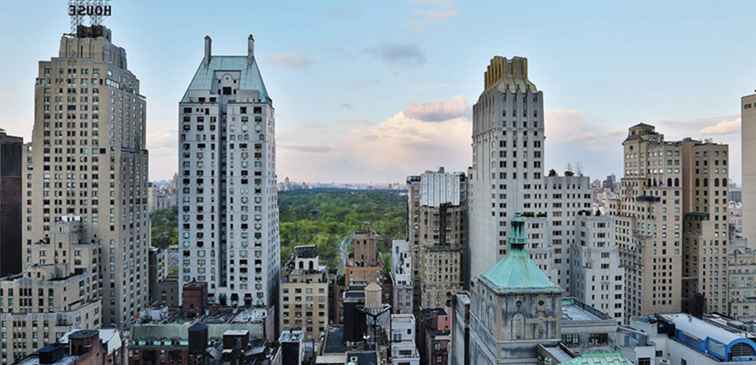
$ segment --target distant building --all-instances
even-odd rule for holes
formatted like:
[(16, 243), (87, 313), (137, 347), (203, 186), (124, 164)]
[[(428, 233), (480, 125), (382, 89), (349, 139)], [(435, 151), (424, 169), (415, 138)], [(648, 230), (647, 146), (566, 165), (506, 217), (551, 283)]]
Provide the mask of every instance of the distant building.
[(410, 249), (407, 241), (401, 240), (394, 240), (392, 246), (392, 268), (391, 275), (393, 290), (393, 305), (392, 309), (394, 314), (413, 314), (413, 294), (414, 289), (412, 275), (412, 258)]
[(47, 345), (34, 354), (16, 363), (16, 365), (127, 365), (127, 347), (118, 330), (112, 329), (100, 329), (80, 330), (76, 329), (62, 335), (58, 342)]
[(418, 176), (407, 177), (408, 193), (409, 246), (412, 251), (413, 276), (412, 281), (415, 288), (414, 305), (420, 308), (436, 308), (450, 305), (452, 295), (457, 291), (463, 289), (465, 280), (465, 253), (467, 238), (467, 176), (462, 172), (448, 173), (441, 167), (438, 171), (428, 171)]
[(471, 291), (470, 336), (470, 361), (474, 364), (490, 365), (510, 362), (520, 364), (535, 364), (537, 357), (536, 348), (538, 344), (555, 345), (561, 341), (560, 318), (562, 313), (561, 306), (562, 289), (550, 281), (546, 275), (529, 256), (526, 248), (528, 244), (525, 232), (525, 221), (516, 215), (510, 222), (510, 229), (507, 236), (509, 245), (506, 256), (478, 278)]
[(278, 340), (281, 347), (281, 365), (302, 365), (305, 359), (304, 346), (304, 333), (300, 330), (291, 330), (286, 329), (282, 330)]
[(410, 314), (393, 314), (391, 317), (391, 357), (392, 365), (420, 365), (420, 356), (415, 343), (416, 324), (414, 315)]
[(102, 327), (102, 310), (98, 266), (97, 262), (100, 258), (99, 247), (95, 244), (83, 241), (82, 224), (79, 217), (65, 216), (54, 225), (49, 237), (32, 245), (31, 261), (35, 263), (29, 266), (20, 274), (0, 278), (0, 339), (7, 339), (0, 342), (0, 364), (6, 365), (16, 362), (46, 345), (53, 343), (71, 329), (94, 329)]
[(317, 341), (325, 331), (328, 325), (329, 307), (329, 280), (327, 268), (320, 263), (316, 245), (295, 246), (292, 256), (285, 266), (281, 278), (279, 312), (279, 329), (284, 330), (301, 330), (305, 338)]
[(23, 138), (6, 135), (4, 130), (0, 128), (0, 277), (20, 273), (22, 269), (22, 165), (23, 143)]
[(345, 272), (345, 285), (348, 287), (355, 283), (368, 283), (377, 281), (381, 278), (381, 274), (383, 270), (383, 262), (379, 259), (378, 248), (378, 243), (379, 237), (377, 233), (369, 230), (355, 232), (352, 236), (351, 241), (352, 252), (346, 263)]

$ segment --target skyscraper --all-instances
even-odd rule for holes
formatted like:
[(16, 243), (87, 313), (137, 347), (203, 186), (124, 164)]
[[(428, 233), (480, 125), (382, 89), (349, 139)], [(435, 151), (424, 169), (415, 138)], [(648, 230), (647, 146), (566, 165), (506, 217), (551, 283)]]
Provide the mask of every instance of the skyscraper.
[(249, 306), (264, 307), (273, 313), (277, 299), (280, 261), (277, 190), (275, 167), (275, 128), (274, 109), (257, 65), (254, 52), (254, 38), (249, 35), (247, 54), (242, 56), (213, 56), (210, 36), (205, 38), (204, 56), (179, 105), (179, 246), (180, 254), (179, 287), (190, 281), (208, 282), (209, 302), (235, 306)]
[(0, 129), (0, 277), (21, 272), (21, 236), (22, 222), (21, 218), (22, 194), (21, 169), (22, 164), (23, 138), (6, 135), (4, 130)]
[(741, 101), (742, 109), (741, 118), (742, 128), (741, 126), (742, 166), (743, 192), (742, 190), (744, 233), (745, 237), (749, 240), (751, 245), (756, 245), (756, 164), (754, 161), (756, 158), (756, 94), (752, 94), (743, 97)]
[(688, 139), (680, 141), (668, 141), (650, 125), (642, 123), (630, 128), (624, 145), (624, 176), (621, 180), (619, 197), (611, 205), (611, 210), (616, 219), (616, 233), (622, 264), (625, 268), (625, 303), (627, 317), (657, 313), (670, 313), (684, 310), (696, 313), (700, 310), (725, 312), (727, 308), (728, 205), (727, 201), (728, 177), (728, 145)]
[(148, 236), (147, 193), (148, 153), (145, 147), (146, 99), (140, 93), (140, 82), (127, 67), (126, 51), (112, 43), (110, 29), (100, 25), (85, 26), (79, 25), (75, 32), (61, 36), (59, 55), (39, 63), (35, 92), (35, 118), (31, 146), (25, 150), (23, 177), (25, 206), (23, 213), (23, 254), (25, 269), (32, 264), (32, 245), (51, 238), (51, 228), (65, 215), (74, 215), (81, 221), (81, 240), (99, 245), (99, 260), (102, 290), (103, 324), (123, 323), (135, 317), (148, 301)]
[(508, 59), (497, 56), (492, 59), (484, 77), (484, 90), (473, 109), (473, 165), (470, 171), (468, 193), (469, 219), (470, 281), (489, 268), (506, 254), (508, 222), (514, 213), (522, 213), (530, 244), (529, 253), (540, 269), (546, 272), (547, 277), (570, 294), (570, 245), (575, 244), (576, 219), (580, 212), (591, 209), (591, 195), (590, 178), (567, 170), (562, 177), (552, 170), (545, 177), (543, 156), (545, 145), (543, 95), (528, 78), (527, 59), (519, 57)]
[(428, 171), (418, 176), (407, 177), (408, 188), (409, 226), (409, 246), (412, 252), (413, 280), (415, 288), (415, 305), (423, 309), (439, 308), (451, 305), (452, 296), (464, 286), (464, 252), (467, 240), (467, 188), (466, 175), (460, 172), (448, 173), (442, 168), (437, 171)]

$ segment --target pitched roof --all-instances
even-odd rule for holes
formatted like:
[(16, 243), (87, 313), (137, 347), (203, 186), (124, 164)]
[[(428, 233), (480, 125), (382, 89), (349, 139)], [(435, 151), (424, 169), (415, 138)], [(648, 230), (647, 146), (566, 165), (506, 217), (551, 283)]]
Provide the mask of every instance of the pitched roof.
[(241, 73), (239, 89), (244, 90), (257, 90), (260, 94), (260, 99), (265, 100), (270, 100), (259, 69), (256, 60), (248, 63), (248, 56), (212, 56), (208, 65), (203, 62), (200, 64), (184, 96), (183, 101), (187, 101), (189, 91), (194, 90), (211, 90), (213, 87), (212, 82), (215, 78), (214, 71), (240, 71)]
[(540, 291), (555, 292), (561, 292), (560, 288), (550, 281), (548, 277), (537, 265), (530, 257), (525, 247), (527, 241), (524, 231), (524, 219), (518, 215), (510, 223), (510, 230), (508, 236), (509, 249), (506, 256), (487, 271), (481, 275), (481, 279), (489, 283), (492, 289), (502, 292)]

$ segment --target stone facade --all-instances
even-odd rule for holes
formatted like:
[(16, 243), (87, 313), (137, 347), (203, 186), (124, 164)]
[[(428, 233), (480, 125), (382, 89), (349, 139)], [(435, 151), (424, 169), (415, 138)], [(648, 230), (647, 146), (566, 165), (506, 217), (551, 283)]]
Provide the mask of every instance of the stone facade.
[(301, 329), (305, 337), (317, 341), (326, 330), (328, 325), (329, 309), (329, 282), (327, 268), (320, 264), (316, 246), (299, 246), (294, 249), (294, 255), (286, 265), (282, 278), (279, 309), (279, 329), (284, 330)]
[(756, 165), (753, 160), (756, 159), (756, 94), (752, 94), (743, 97), (741, 101), (741, 135), (742, 157), (742, 168), (743, 188), (742, 192), (744, 231), (745, 237), (751, 242), (756, 242), (756, 209)]
[(33, 265), (32, 245), (50, 236), (55, 223), (68, 213), (79, 216), (84, 227), (82, 240), (99, 246), (98, 264), (102, 279), (103, 311), (103, 324), (121, 324), (132, 320), (148, 302), (148, 230), (147, 193), (148, 153), (146, 149), (146, 99), (140, 93), (140, 82), (127, 67), (126, 50), (111, 43), (111, 31), (103, 26), (82, 26), (74, 33), (61, 36), (59, 55), (39, 63), (35, 89), (35, 118), (31, 144), (24, 152), (23, 186), (26, 202), (23, 213), (24, 268)]
[(22, 254), (21, 234), (22, 224), (22, 177), (21, 179), (23, 142), (22, 138), (7, 135), (4, 130), (0, 129), (0, 277), (21, 272)]
[(97, 244), (81, 241), (86, 235), (83, 231), (83, 225), (80, 217), (64, 216), (53, 226), (50, 238), (32, 245), (33, 265), (29, 265), (23, 273), (6, 277), (0, 280), (0, 355), (0, 364), (11, 364), (36, 351), (43, 346), (53, 343), (71, 329), (95, 329), (102, 326), (102, 312), (98, 264), (99, 257)]
[(524, 231), (526, 223), (521, 219), (516, 218), (511, 220), (511, 229), (508, 236), (510, 245), (507, 256), (479, 277), (471, 289), (470, 320), (470, 361), (474, 364), (535, 364), (537, 360), (536, 346), (540, 344), (558, 344), (561, 339), (560, 325), (562, 289), (549, 281), (547, 277), (528, 256), (526, 249), (527, 241)]

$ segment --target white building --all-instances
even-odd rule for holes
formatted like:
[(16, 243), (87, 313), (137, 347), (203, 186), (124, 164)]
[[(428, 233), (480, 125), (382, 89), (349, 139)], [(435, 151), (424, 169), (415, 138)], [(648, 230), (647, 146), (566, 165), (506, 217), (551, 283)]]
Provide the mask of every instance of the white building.
[(391, 275), (393, 287), (393, 301), (392, 305), (393, 313), (398, 314), (409, 314), (413, 313), (413, 291), (414, 289), (412, 277), (412, 260), (411, 253), (408, 242), (404, 240), (394, 240), (392, 243), (392, 266)]
[(211, 38), (205, 37), (204, 57), (180, 103), (179, 132), (179, 287), (192, 280), (208, 282), (209, 302), (237, 306), (253, 306), (275, 310), (279, 281), (280, 259), (275, 152), (275, 124), (273, 103), (266, 90), (254, 55), (254, 38), (249, 35), (247, 54), (242, 56), (219, 56), (211, 54)]
[(521, 213), (526, 222), (531, 257), (550, 279), (570, 293), (570, 265), (569, 248), (575, 241), (575, 220), (580, 211), (592, 209), (590, 178), (569, 171), (560, 177), (553, 170), (546, 177), (543, 158), (545, 149), (543, 94), (528, 78), (527, 59), (519, 57), (508, 59), (497, 56), (492, 59), (485, 74), (484, 90), (473, 109), (473, 164), (469, 178), (469, 243), (470, 255), (469, 276), (472, 280), (490, 267), (506, 254), (508, 223), (515, 213)]
[(414, 315), (410, 314), (391, 314), (391, 361), (392, 365), (420, 365), (420, 356), (417, 348), (415, 342), (416, 321)]
[(620, 256), (618, 247), (615, 240), (615, 223), (613, 217), (604, 215), (595, 215), (588, 213), (577, 216), (577, 242), (573, 245), (571, 250), (572, 266), (571, 295), (583, 303), (609, 315), (620, 323), (624, 323), (624, 268), (620, 266)]

